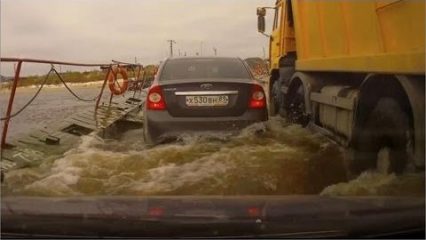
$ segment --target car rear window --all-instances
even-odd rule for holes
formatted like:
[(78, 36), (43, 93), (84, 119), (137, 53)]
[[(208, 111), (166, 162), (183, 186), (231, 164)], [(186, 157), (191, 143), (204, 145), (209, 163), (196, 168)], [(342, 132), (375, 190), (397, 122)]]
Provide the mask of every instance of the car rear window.
[(249, 72), (247, 70), (241, 60), (237, 59), (173, 59), (166, 62), (161, 74), (160, 81), (172, 80), (181, 79), (194, 79), (217, 78), (225, 78), (231, 79), (240, 78), (250, 78)]

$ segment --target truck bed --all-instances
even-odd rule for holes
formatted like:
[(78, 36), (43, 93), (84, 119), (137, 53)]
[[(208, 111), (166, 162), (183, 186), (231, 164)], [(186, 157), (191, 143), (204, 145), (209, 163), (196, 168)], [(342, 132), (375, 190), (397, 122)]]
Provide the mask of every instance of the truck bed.
[(296, 67), (298, 71), (330, 71), (353, 72), (370, 72), (412, 74), (424, 74), (425, 70), (425, 1), (410, 0), (342, 1), (310, 1), (301, 0), (292, 2), (294, 18), (294, 23), (298, 56)]

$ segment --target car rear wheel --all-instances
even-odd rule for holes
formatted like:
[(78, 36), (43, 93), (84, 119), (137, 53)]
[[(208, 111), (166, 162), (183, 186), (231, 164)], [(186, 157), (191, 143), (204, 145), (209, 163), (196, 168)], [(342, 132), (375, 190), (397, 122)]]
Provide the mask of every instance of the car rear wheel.
[(386, 172), (402, 173), (410, 161), (412, 148), (411, 149), (412, 136), (413, 132), (409, 122), (409, 116), (401, 107), (395, 99), (389, 98), (381, 98), (368, 116), (364, 126), (360, 131), (356, 141), (356, 145), (351, 151), (349, 170), (350, 170), (350, 176), (358, 175), (363, 171), (370, 169), (377, 169), (380, 160), (385, 155), (387, 163), (387, 167)]
[(148, 145), (153, 145), (153, 141), (150, 133), (149, 130), (148, 122), (146, 120), (144, 123), (144, 128), (143, 133), (144, 143)]

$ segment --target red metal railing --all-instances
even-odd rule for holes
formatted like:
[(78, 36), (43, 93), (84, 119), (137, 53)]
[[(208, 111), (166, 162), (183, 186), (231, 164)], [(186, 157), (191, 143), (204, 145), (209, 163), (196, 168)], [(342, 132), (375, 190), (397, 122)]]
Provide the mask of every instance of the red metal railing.
[[(99, 67), (107, 70), (100, 92), (96, 98), (95, 113), (95, 118), (96, 116), (97, 110), (105, 88), (108, 78), (109, 74), (114, 71), (113, 68), (116, 67), (139, 67), (139, 72), (136, 77), (135, 73), (135, 80), (139, 80), (140, 70), (144, 67), (139, 64), (132, 64), (115, 61), (113, 63), (105, 64), (91, 64), (81, 63), (67, 62), (51, 60), (34, 59), (26, 58), (4, 58), (0, 58), (0, 62), (13, 62), (17, 63), (17, 65), (9, 98), (8, 105), (5, 117), (0, 120), (4, 120), (4, 124), (1, 139), (1, 150), (6, 146), (6, 139), (9, 125), (11, 118), (15, 115), (12, 115), (12, 110), (18, 83), (20, 79), (20, 75), (23, 63), (33, 63), (48, 64), (52, 65), (51, 71), (53, 70), (59, 77), (62, 81), (62, 79), (58, 72), (57, 73), (53, 66), (54, 65), (78, 66), (83, 67)], [(69, 91), (71, 91), (67, 86), (64, 81), (63, 82)], [(110, 99), (112, 100), (113, 94), (111, 93)], [(77, 97), (72, 91), (72, 93)]]

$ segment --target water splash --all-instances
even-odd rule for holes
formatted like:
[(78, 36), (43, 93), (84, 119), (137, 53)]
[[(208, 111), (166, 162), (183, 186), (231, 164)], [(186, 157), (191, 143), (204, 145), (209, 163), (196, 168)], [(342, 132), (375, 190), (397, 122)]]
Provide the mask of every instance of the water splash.
[(424, 196), (425, 192), (425, 183), (424, 181), (425, 177), (424, 173), (406, 173), (403, 175), (398, 176), (394, 174), (388, 174), (378, 171), (368, 171), (364, 172), (354, 180), (348, 182), (340, 183), (326, 187), (320, 194), (330, 196), (379, 196), (383, 195), (392, 196)]
[(347, 183), (344, 167), (342, 149), (318, 134), (313, 134), (306, 129), (296, 125), (291, 125), (279, 118), (273, 118), (267, 122), (254, 124), (242, 130), (240, 134), (234, 136), (223, 134), (195, 134), (181, 136), (179, 141), (150, 148), (146, 147), (143, 141), (142, 130), (131, 130), (114, 139), (102, 139), (91, 136), (84, 136), (80, 145), (55, 161), (31, 168), (15, 170), (7, 173), (3, 193), (10, 195), (62, 196), (101, 195), (274, 195), (297, 194), (347, 195), (396, 194), (411, 194), (404, 190), (406, 184), (419, 185), (418, 179), (406, 176), (408, 180), (399, 180), (397, 176), (365, 173), (356, 180)]

